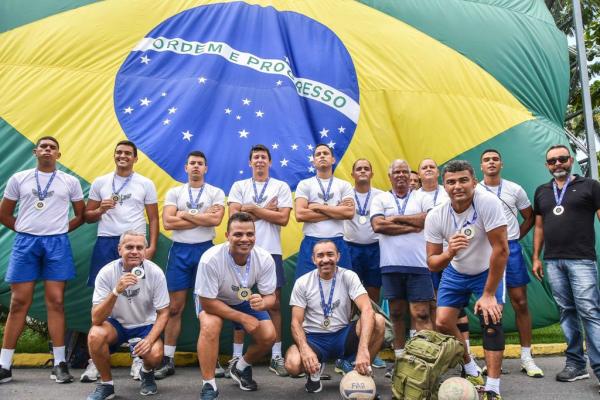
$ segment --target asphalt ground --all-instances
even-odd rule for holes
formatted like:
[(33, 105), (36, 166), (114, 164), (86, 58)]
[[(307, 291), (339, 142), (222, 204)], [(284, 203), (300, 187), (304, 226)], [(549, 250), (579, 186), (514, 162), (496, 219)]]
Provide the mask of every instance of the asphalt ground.
[[(564, 357), (537, 357), (536, 362), (545, 371), (546, 377), (538, 379), (528, 377), (520, 372), (519, 359), (506, 359), (502, 368), (509, 373), (502, 376), (501, 391), (503, 399), (549, 400), (575, 400), (600, 399), (598, 382), (590, 370), (591, 378), (571, 383), (562, 383), (555, 380), (554, 376), (564, 366)], [(304, 391), (305, 379), (280, 378), (269, 372), (266, 366), (254, 366), (254, 379), (258, 382), (259, 388), (257, 392), (243, 392), (229, 379), (216, 379), (220, 394), (219, 399), (269, 400), (294, 399), (337, 400), (341, 398), (339, 391), (340, 376), (334, 373), (332, 364), (326, 367), (326, 372), (331, 373), (332, 381), (323, 381), (323, 391), (316, 394), (309, 394)], [(74, 399), (84, 399), (95, 388), (93, 383), (82, 384), (77, 380), (70, 384), (57, 384), (49, 380), (50, 368), (15, 368), (13, 372), (13, 382), (0, 385), (0, 400), (49, 399), (67, 400)], [(198, 368), (182, 367), (176, 369), (176, 374), (164, 380), (158, 381), (159, 393), (149, 398), (157, 399), (180, 400), (198, 399), (201, 387), (201, 380)], [(138, 393), (140, 383), (129, 378), (129, 368), (113, 368), (113, 374), (117, 399), (140, 399), (145, 398)], [(384, 377), (384, 370), (375, 370), (375, 380), (379, 391), (383, 399), (391, 399), (391, 381)], [(77, 379), (83, 370), (73, 370), (72, 373)], [(446, 376), (456, 376), (459, 372), (452, 370)]]

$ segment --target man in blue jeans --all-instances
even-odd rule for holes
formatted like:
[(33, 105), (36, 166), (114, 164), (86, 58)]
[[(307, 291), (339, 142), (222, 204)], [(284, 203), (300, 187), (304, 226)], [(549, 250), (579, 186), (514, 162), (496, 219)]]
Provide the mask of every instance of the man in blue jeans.
[(540, 254), (543, 246), (545, 250), (546, 271), (553, 295), (560, 312), (560, 324), (566, 338), (567, 344), (565, 368), (555, 376), (558, 381), (569, 382), (589, 378), (583, 347), (583, 333), (581, 329), (580, 320), (586, 335), (586, 345), (591, 366), (596, 376), (600, 378), (600, 298), (598, 286), (595, 246), (594, 213), (600, 218), (600, 183), (594, 180), (571, 174), (573, 159), (568, 148), (563, 145), (551, 146), (546, 155), (546, 165), (553, 177), (551, 181), (538, 187), (535, 193), (534, 206), (536, 216), (535, 225), (533, 261), (533, 272), (540, 281), (544, 276)]

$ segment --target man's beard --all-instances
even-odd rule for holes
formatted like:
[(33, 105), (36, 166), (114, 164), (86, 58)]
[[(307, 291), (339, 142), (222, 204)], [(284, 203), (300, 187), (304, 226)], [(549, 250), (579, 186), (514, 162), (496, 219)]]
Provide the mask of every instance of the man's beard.
[(552, 172), (552, 175), (556, 178), (563, 178), (569, 175), (571, 169), (569, 168), (564, 168), (563, 170), (559, 171)]

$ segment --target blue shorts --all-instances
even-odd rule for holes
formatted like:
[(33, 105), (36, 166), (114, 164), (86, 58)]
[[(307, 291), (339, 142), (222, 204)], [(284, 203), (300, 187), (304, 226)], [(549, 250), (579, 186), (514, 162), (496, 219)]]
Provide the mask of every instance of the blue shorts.
[(337, 265), (351, 270), (352, 264), (349, 251), (343, 237), (323, 238), (318, 238), (309, 236), (305, 236), (301, 243), (296, 265), (295, 276), (295, 280), (296, 280), (303, 275), (316, 269), (315, 265), (312, 261), (312, 253), (314, 245), (319, 241), (324, 239), (333, 241), (335, 243), (340, 254), (340, 259)]
[(405, 300), (412, 303), (417, 302), (428, 302), (435, 298), (431, 276), (428, 270), (427, 273), (418, 273), (396, 272), (382, 273), (383, 298), (390, 300), (398, 299)]
[(110, 317), (106, 320), (115, 328), (118, 336), (116, 343), (110, 344), (109, 349), (111, 354), (117, 351), (122, 344), (133, 338), (138, 338), (142, 339), (146, 337), (149, 333), (153, 327), (153, 324), (146, 325), (134, 328), (125, 328), (115, 319)]
[(278, 289), (284, 287), (286, 283), (285, 274), (282, 255), (278, 254), (271, 254), (271, 255), (275, 262), (276, 272), (276, 288)]
[(526, 286), (530, 281), (530, 279), (523, 255), (521, 246), (518, 240), (509, 240), (508, 243), (510, 252), (507, 263), (505, 275), (506, 286), (510, 288)]
[[(469, 275), (458, 273), (450, 264), (444, 271), (438, 292), (437, 303), (438, 307), (450, 307), (462, 309), (468, 305), (470, 297), (473, 293), (478, 299), (482, 294), (488, 277), (488, 270), (482, 272), (476, 275)], [(504, 279), (502, 279), (499, 284), (495, 294), (498, 304), (505, 304), (505, 288)]]
[(316, 354), (318, 359), (322, 363), (331, 360), (349, 357), (357, 352), (359, 339), (356, 334), (356, 321), (353, 321), (346, 327), (335, 332), (327, 333), (315, 333), (307, 332), (305, 333), (308, 344)]
[(89, 274), (87, 284), (88, 287), (94, 287), (96, 277), (101, 268), (113, 261), (120, 258), (118, 251), (118, 246), (120, 238), (119, 236), (98, 236), (92, 252)]
[(168, 259), (165, 276), (166, 276), (168, 291), (171, 292), (186, 290), (195, 286), (196, 274), (200, 258), (206, 250), (213, 246), (212, 240), (200, 243), (192, 244), (173, 242), (168, 254)]
[(6, 283), (15, 283), (30, 282), (39, 280), (50, 281), (66, 281), (74, 278), (76, 274), (69, 238), (67, 234), (40, 236), (33, 235), (25, 233), (17, 233), (14, 239), (13, 245), (5, 278)]
[[(270, 317), (267, 311), (257, 311), (252, 309), (248, 301), (245, 301), (241, 303), (236, 305), (228, 305), (233, 309), (254, 317), (259, 321), (270, 320)], [(195, 301), (196, 315), (199, 315), (202, 310), (199, 296), (195, 295)], [(235, 330), (243, 330), (243, 325), (234, 321), (232, 321)]]
[(431, 272), (431, 278), (433, 286), (436, 292), (439, 288), (443, 272), (443, 270), (439, 272)]
[(371, 287), (380, 288), (382, 284), (381, 272), (379, 264), (380, 260), (380, 251), (378, 242), (370, 244), (359, 244), (350, 242), (346, 242), (350, 254), (352, 270), (357, 273), (362, 282), (365, 287)]

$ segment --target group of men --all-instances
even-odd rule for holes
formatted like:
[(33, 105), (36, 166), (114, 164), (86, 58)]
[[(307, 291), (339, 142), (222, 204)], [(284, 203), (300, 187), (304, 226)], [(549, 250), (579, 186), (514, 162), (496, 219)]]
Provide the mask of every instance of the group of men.
[[(133, 376), (141, 380), (141, 395), (157, 393), (155, 379), (174, 374), (174, 356), (188, 290), (193, 289), (196, 311), (200, 324), (198, 351), (202, 380), (201, 400), (219, 396), (215, 378), (227, 374), (245, 391), (258, 389), (252, 377), (252, 364), (271, 351), (270, 370), (281, 376), (307, 374), (306, 392), (320, 392), (324, 362), (336, 359), (336, 370), (370, 374), (370, 367), (386, 367), (376, 356), (384, 340), (384, 318), (373, 311), (372, 302), (379, 303), (380, 291), (388, 303), (395, 336), (393, 345), (396, 357), (402, 356), (406, 337), (405, 318), (410, 316), (412, 330), (435, 329), (454, 336), (465, 344), (464, 376), (484, 391), (484, 399), (499, 399), (504, 337), (501, 320), (506, 286), (515, 314), (521, 342), (522, 369), (531, 377), (543, 377), (531, 355), (531, 319), (527, 304), (528, 274), (519, 242), (535, 224), (533, 272), (540, 281), (545, 274), (539, 257), (544, 246), (546, 269), (568, 343), (566, 367), (555, 377), (562, 382), (588, 378), (579, 318), (584, 324), (589, 359), (596, 376), (600, 378), (599, 311), (593, 214), (600, 216), (600, 183), (570, 173), (574, 162), (567, 147), (560, 145), (549, 148), (545, 162), (554, 179), (536, 190), (533, 209), (523, 188), (501, 177), (502, 157), (496, 149), (485, 150), (480, 158), (484, 180), (478, 183), (472, 166), (467, 161), (450, 161), (444, 167), (440, 186), (438, 165), (431, 159), (421, 160), (416, 181), (406, 160), (393, 160), (388, 171), (391, 190), (385, 192), (372, 187), (373, 169), (368, 159), (357, 159), (352, 166), (353, 185), (333, 175), (335, 159), (330, 147), (321, 143), (314, 148), (313, 160), (316, 176), (298, 182), (294, 202), (289, 185), (270, 176), (271, 156), (267, 146), (253, 145), (248, 158), (253, 177), (233, 183), (226, 202), (224, 190), (206, 183), (207, 157), (201, 151), (190, 152), (184, 166), (189, 182), (169, 190), (163, 203), (163, 228), (173, 233), (165, 275), (151, 260), (156, 250), (159, 232), (158, 201), (154, 183), (133, 170), (138, 150), (132, 141), (119, 141), (114, 152), (116, 170), (93, 181), (86, 205), (78, 179), (56, 169), (60, 153), (57, 139), (43, 136), (35, 145), (36, 168), (15, 173), (8, 182), (0, 208), (0, 223), (17, 232), (5, 279), (11, 284), (12, 298), (0, 356), (0, 384), (12, 380), (12, 356), (32, 300), (35, 281), (44, 280), (49, 331), (53, 343), (54, 365), (51, 377), (61, 383), (72, 381), (65, 358), (63, 305), (65, 282), (76, 275), (67, 234), (85, 222), (98, 224), (98, 237), (93, 250), (88, 283), (93, 288), (92, 325), (87, 338), (91, 359), (81, 381), (100, 381), (88, 400), (114, 398), (109, 356), (120, 344), (129, 342), (134, 359)], [(285, 284), (280, 229), (288, 224), (292, 208), (303, 229), (291, 299), (291, 331), (294, 343), (283, 358), (281, 342), (281, 289)], [(473, 293), (477, 299), (473, 310), (481, 322), (487, 374), (485, 386), (481, 371), (470, 354), (465, 310)], [(233, 356), (225, 372), (217, 362), (219, 339), (224, 319), (234, 322)], [(226, 243), (214, 245), (215, 229), (222, 221), (228, 206)], [(244, 333), (252, 336), (254, 343), (243, 353)], [(69, 220), (69, 202), (74, 216)]]

